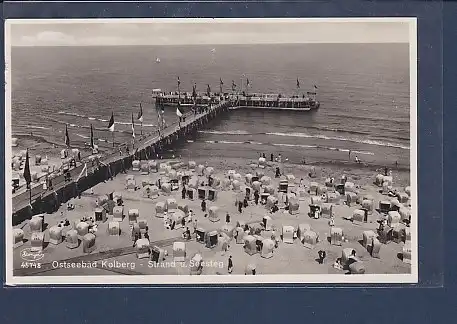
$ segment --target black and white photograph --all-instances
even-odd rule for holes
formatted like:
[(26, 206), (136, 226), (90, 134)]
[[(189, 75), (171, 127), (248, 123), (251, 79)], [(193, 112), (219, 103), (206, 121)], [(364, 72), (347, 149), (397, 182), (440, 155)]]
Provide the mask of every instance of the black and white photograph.
[(161, 284), (414, 283), (418, 282), (417, 189), (417, 34), (415, 18), (283, 18), (273, 19), (8, 19), (5, 24), (5, 172), (6, 284), (19, 285), (103, 284)]

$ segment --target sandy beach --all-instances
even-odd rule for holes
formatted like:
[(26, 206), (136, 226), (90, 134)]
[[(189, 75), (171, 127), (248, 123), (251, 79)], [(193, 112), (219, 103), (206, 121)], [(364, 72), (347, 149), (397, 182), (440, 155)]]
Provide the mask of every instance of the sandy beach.
[[(207, 208), (214, 206), (219, 207), (220, 221), (212, 222), (205, 218), (200, 206), (201, 200), (181, 200), (181, 190), (173, 191), (169, 196), (162, 193), (156, 199), (144, 198), (142, 183), (145, 180), (154, 182), (165, 176), (158, 173), (144, 175), (129, 169), (128, 175), (134, 175), (138, 190), (134, 192), (126, 191), (126, 175), (120, 174), (111, 181), (100, 184), (93, 188), (93, 194), (84, 191), (80, 199), (76, 198), (68, 202), (75, 205), (75, 210), (68, 211), (65, 204), (58, 212), (44, 216), (46, 222), (44, 257), (40, 262), (45, 264), (90, 254), (83, 253), (82, 244), (76, 249), (67, 249), (65, 242), (55, 245), (49, 244), (49, 228), (66, 219), (73, 225), (83, 217), (93, 217), (96, 197), (114, 192), (122, 193), (125, 214), (132, 208), (138, 209), (140, 218), (147, 221), (151, 245), (162, 240), (183, 241), (182, 236), (184, 229), (173, 230), (165, 229), (163, 218), (156, 217), (155, 207), (156, 203), (174, 197), (178, 204), (185, 204), (193, 211), (198, 223), (197, 227), (201, 227), (208, 231), (220, 231), (225, 223), (225, 214), (230, 214), (230, 225), (235, 226), (237, 222), (256, 223), (261, 224), (263, 216), (270, 215), (277, 236), (281, 233), (282, 226), (290, 225), (297, 229), (300, 224), (307, 224), (319, 235), (319, 242), (311, 249), (305, 248), (299, 239), (295, 239), (293, 244), (287, 244), (281, 241), (270, 259), (262, 258), (258, 252), (252, 256), (245, 252), (242, 244), (236, 244), (232, 238), (228, 252), (222, 251), (223, 244), (220, 238), (216, 247), (210, 249), (197, 242), (193, 234), (191, 241), (186, 241), (186, 262), (190, 262), (191, 258), (197, 253), (201, 254), (207, 266), (203, 268), (202, 274), (227, 274), (227, 259), (231, 254), (234, 265), (233, 274), (244, 274), (249, 264), (255, 264), (257, 274), (300, 274), (345, 273), (333, 267), (335, 260), (341, 257), (343, 248), (350, 248), (357, 251), (357, 256), (364, 266), (366, 273), (387, 274), (410, 273), (410, 266), (399, 259), (404, 243), (389, 242), (382, 245), (379, 258), (373, 258), (360, 243), (364, 231), (371, 230), (375, 232), (378, 225), (376, 221), (380, 216), (376, 210), (370, 215), (367, 223), (355, 224), (345, 218), (350, 217), (358, 205), (346, 206), (344, 197), (333, 207), (335, 226), (343, 230), (344, 240), (341, 246), (331, 245), (327, 240), (330, 230), (329, 219), (322, 217), (318, 219), (310, 218), (308, 214), (311, 197), (309, 193), (299, 203), (299, 214), (293, 215), (282, 209), (275, 213), (271, 213), (262, 205), (250, 201), (249, 206), (239, 213), (235, 204), (236, 196), (241, 193), (219, 188), (216, 201), (208, 201)], [(295, 178), (295, 186), (299, 187), (300, 178), (307, 189), (312, 181), (323, 185), (328, 176), (337, 179), (346, 174), (348, 181), (354, 183), (359, 195), (370, 195), (374, 197), (374, 204), (376, 208), (381, 200), (388, 200), (373, 183), (378, 171), (357, 165), (322, 165), (318, 166), (304, 165), (280, 164), (273, 163), (262, 171), (272, 179), (272, 184), (276, 189), (279, 179), (274, 177), (275, 167), (279, 166), (284, 174), (293, 174)], [(107, 227), (112, 216), (108, 216), (108, 221), (98, 224), (96, 235), (96, 248), (91, 254), (115, 249), (132, 248), (133, 244), (131, 231), (127, 217), (121, 222), (121, 236), (108, 236)], [(134, 248), (131, 253), (113, 258), (118, 262), (127, 265), (127, 274), (178, 274), (187, 275), (191, 272), (187, 266), (169, 266), (155, 267), (148, 263), (147, 259), (137, 259)], [(215, 171), (214, 176), (221, 179), (227, 178), (228, 170), (234, 170), (242, 176), (243, 181), (246, 173), (255, 174), (259, 169), (255, 160), (249, 161), (240, 158), (225, 160), (196, 160), (196, 163), (213, 167)], [(392, 170), (393, 186), (401, 191), (409, 184), (409, 172)], [(37, 275), (78, 275), (78, 270), (60, 267), (57, 263), (50, 271), (42, 272)], [(30, 241), (26, 241), (23, 246), (14, 250), (14, 269), (22, 269), (24, 260), (20, 256), (22, 249), (30, 247)], [(98, 259), (97, 270), (91, 270), (95, 275), (110, 272), (116, 273), (116, 267), (110, 269), (106, 262)], [(31, 235), (28, 220), (16, 228), (23, 228), (25, 240), (29, 240)], [(319, 264), (316, 260), (319, 249), (326, 251), (327, 256), (323, 264)], [(170, 263), (173, 259), (172, 244), (163, 247), (168, 253), (166, 261)], [(311, 179), (307, 174), (314, 169), (316, 177)], [(265, 232), (261, 235), (269, 238), (270, 232)], [(193, 232), (193, 223), (187, 224)], [(71, 225), (63, 231), (69, 231)], [(206, 177), (199, 177), (203, 182)]]

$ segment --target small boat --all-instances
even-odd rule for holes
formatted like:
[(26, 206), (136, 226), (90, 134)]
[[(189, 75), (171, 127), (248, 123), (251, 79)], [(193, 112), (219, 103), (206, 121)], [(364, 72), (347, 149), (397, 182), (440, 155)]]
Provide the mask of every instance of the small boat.
[(161, 62), (160, 58), (157, 57), (156, 59), (156, 63), (160, 63)]

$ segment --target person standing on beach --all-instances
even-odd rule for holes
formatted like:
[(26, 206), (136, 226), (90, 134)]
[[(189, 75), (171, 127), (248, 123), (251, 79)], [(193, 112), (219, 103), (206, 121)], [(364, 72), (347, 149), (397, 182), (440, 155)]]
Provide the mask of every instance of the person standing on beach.
[(182, 193), (182, 199), (185, 199), (186, 197), (186, 188), (187, 187), (183, 186)]
[(270, 161), (273, 162), (274, 160), (274, 155), (272, 152), (270, 156)]
[(206, 210), (206, 202), (203, 198), (201, 205), (201, 208), (204, 213)]
[(351, 153), (352, 153), (350, 149), (348, 152), (348, 159), (351, 160)]
[(230, 216), (228, 212), (226, 215), (226, 224), (229, 224), (230, 222)]
[(238, 204), (238, 209), (239, 213), (242, 213), (243, 202), (239, 201)]
[(256, 205), (258, 205), (259, 199), (259, 192), (256, 190), (255, 189), (254, 196), (254, 200)]
[(230, 275), (233, 271), (233, 265), (232, 256), (230, 256), (228, 260), (228, 272)]

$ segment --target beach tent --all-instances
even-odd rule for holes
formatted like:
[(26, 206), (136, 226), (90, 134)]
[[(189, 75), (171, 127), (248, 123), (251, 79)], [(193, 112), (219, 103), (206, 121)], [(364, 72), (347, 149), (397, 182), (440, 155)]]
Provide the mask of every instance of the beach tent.
[(206, 241), (206, 230), (201, 227), (199, 227), (195, 230), (196, 234), (196, 241), (200, 243), (205, 243)]
[(380, 201), (379, 204), (379, 211), (382, 213), (388, 213), (390, 211), (390, 207), (391, 205), (390, 201)]
[(332, 189), (334, 186), (335, 185), (334, 182), (332, 182), (331, 178), (327, 177), (329, 178), (326, 178), (325, 182), (325, 186), (330, 189)]
[(283, 226), (282, 229), (282, 239), (284, 243), (293, 244), (294, 234), (294, 227), (292, 226)]
[(41, 164), (42, 156), (40, 155), (35, 155), (35, 165), (38, 166)]
[(289, 198), (289, 214), (294, 215), (295, 215), (299, 213), (299, 203), (298, 199), (294, 196), (293, 198)]
[(306, 198), (306, 190), (300, 187), (296, 189), (296, 194), (298, 198), (300, 201), (304, 201)]
[(208, 219), (212, 222), (216, 222), (220, 220), (219, 213), (219, 207), (215, 206), (211, 206), (209, 209)]
[(372, 214), (374, 208), (373, 204), (373, 200), (369, 200), (366, 199), (362, 200), (362, 204), (361, 204), (363, 209), (367, 210), (368, 214)]
[(262, 222), (263, 226), (266, 231), (271, 231), (272, 229), (272, 220), (270, 216), (266, 215), (265, 217), (264, 215)]
[(355, 191), (355, 184), (352, 182), (346, 182), (344, 185), (345, 193), (350, 193), (350, 192), (354, 193)]
[(402, 206), (397, 198), (393, 198), (390, 202), (390, 210), (396, 211), (400, 211), (399, 210)]
[(326, 195), (326, 202), (328, 203), (335, 204), (339, 204), (340, 200), (340, 194), (336, 192), (331, 192)]
[(118, 206), (122, 205), (123, 201), (122, 198), (123, 198), (121, 193), (119, 192), (113, 192), (112, 195), (112, 200), (114, 200), (114, 201)]
[(392, 186), (393, 182), (393, 177), (391, 176), (384, 176), (383, 179), (383, 184), (386, 183), (389, 185), (387, 186)]
[(261, 156), (258, 160), (258, 165), (260, 168), (264, 168), (266, 165), (266, 159), (262, 157)]
[(198, 177), (194, 176), (192, 176), (189, 180), (188, 185), (188, 189), (197, 189), (199, 185), (198, 181)]
[(319, 185), (317, 189), (317, 194), (319, 195), (323, 195), (327, 193), (328, 192), (328, 188), (327, 187), (323, 185)]
[(377, 174), (374, 182), (378, 187), (381, 187), (383, 185), (384, 179), (384, 175), (380, 174)]
[(357, 203), (358, 197), (356, 193), (352, 192), (346, 192), (346, 202), (348, 206), (352, 206), (350, 205)]
[(247, 254), (252, 255), (256, 254), (258, 252), (256, 243), (256, 239), (255, 237), (250, 235), (246, 235), (245, 237), (244, 235), (244, 250)]
[(312, 196), (310, 197), (311, 203), (309, 204), (314, 205), (316, 205), (321, 206), (323, 202), (322, 201), (322, 197), (320, 196)]
[(325, 218), (331, 218), (333, 214), (333, 205), (329, 203), (323, 203), (321, 207), (321, 216)]
[(226, 235), (231, 239), (233, 237), (235, 229), (232, 225), (226, 224), (222, 226), (220, 231)]
[(76, 230), (70, 230), (66, 232), (65, 237), (66, 247), (70, 249), (73, 249), (78, 247), (79, 245), (78, 234)]
[(352, 221), (355, 223), (363, 223), (364, 221), (365, 211), (361, 209), (355, 209), (353, 212), (352, 217)]
[(245, 181), (246, 185), (251, 185), (252, 183), (252, 179), (253, 175), (249, 173), (245, 175)]
[(286, 175), (286, 177), (288, 181), (289, 186), (294, 186), (295, 184), (296, 179), (294, 175), (290, 174)]
[(146, 219), (142, 218), (138, 218), (137, 221), (140, 231), (140, 233), (145, 234), (147, 232), (148, 224)]
[(194, 200), (197, 198), (197, 190), (193, 188), (187, 188), (186, 194), (189, 200), (193, 201)]
[(411, 256), (412, 252), (411, 243), (407, 241), (403, 247), (402, 252), (402, 256), (403, 262), (407, 264), (411, 264)]
[(221, 181), (219, 177), (215, 176), (213, 177), (212, 178), (211, 188), (213, 189), (216, 189), (220, 187), (221, 185)]
[(178, 209), (182, 211), (185, 215), (188, 215), (189, 211), (189, 207), (187, 203), (185, 202), (179, 202), (178, 207)]
[(148, 175), (150, 171), (149, 164), (147, 161), (145, 161), (140, 164), (140, 170), (142, 175)]
[(207, 177), (213, 175), (214, 173), (214, 168), (212, 167), (207, 167), (205, 170), (205, 174)]
[(408, 227), (403, 229), (403, 239), (405, 243), (410, 242), (411, 240), (411, 234), (410, 227), (409, 229)]
[(167, 182), (166, 182), (162, 184), (161, 185), (161, 189), (164, 194), (167, 195), (171, 194), (172, 188), (171, 189), (171, 184)]
[(157, 173), (158, 171), (158, 163), (155, 161), (150, 161), (148, 162), (149, 170), (150, 172)]
[(199, 176), (203, 176), (204, 174), (205, 166), (201, 164), (200, 163), (197, 167), (196, 171)]
[(217, 246), (218, 244), (218, 238), (219, 236), (217, 231), (212, 231), (208, 233), (207, 234), (205, 238), (205, 246), (208, 248), (213, 248)]
[(260, 192), (261, 184), (259, 181), (253, 181), (252, 184), (252, 189), (255, 191), (256, 190)]
[(88, 234), (89, 230), (89, 224), (85, 222), (79, 222), (75, 227), (78, 234), (78, 236), (82, 237), (87, 234)]
[(243, 187), (245, 194), (244, 198), (245, 197), (248, 201), (251, 201), (253, 198), (254, 191), (251, 187), (247, 186), (245, 186)]
[(130, 224), (137, 223), (137, 221), (139, 217), (139, 213), (138, 209), (130, 209), (128, 212), (128, 216), (129, 222)]
[(343, 235), (343, 230), (340, 228), (335, 227), (331, 227), (330, 232), (330, 237), (332, 246), (333, 245), (340, 246), (342, 245)]
[(83, 253), (90, 253), (94, 251), (96, 247), (95, 242), (96, 244), (96, 237), (94, 234), (90, 233), (84, 235), (82, 240), (83, 248)]
[(44, 221), (44, 217), (40, 215), (34, 215), (29, 222), (30, 231), (33, 232), (41, 232), (43, 231)]
[(66, 149), (62, 149), (60, 153), (61, 159), (66, 159), (67, 157), (67, 151)]
[(343, 266), (343, 267), (347, 269), (350, 264), (358, 261), (358, 258), (353, 256), (352, 257), (353, 248), (345, 248), (342, 250), (341, 263)]
[(256, 265), (252, 263), (249, 263), (246, 267), (245, 271), (245, 275), (254, 275), (256, 271)]
[(33, 232), (30, 238), (31, 248), (30, 248), (32, 252), (40, 252), (43, 250), (44, 244), (44, 233), (42, 232)]
[(311, 230), (311, 226), (309, 224), (303, 223), (298, 225), (297, 236), (300, 241), (303, 241), (304, 237), (304, 233)]
[(167, 251), (157, 246), (153, 246), (150, 250), (150, 260), (153, 262), (160, 262), (164, 261), (167, 255)]
[(226, 178), (224, 178), (223, 180), (222, 178), (221, 186), (222, 190), (230, 190), (231, 184), (231, 180), (230, 180)]
[(271, 178), (267, 176), (264, 176), (260, 178), (260, 183), (261, 181), (262, 186), (267, 186), (271, 184)]
[(266, 259), (273, 257), (273, 253), (275, 245), (275, 243), (273, 240), (269, 239), (265, 239), (262, 241), (262, 245), (261, 256), (263, 258), (268, 258)]
[[(96, 222), (104, 222), (107, 220), (106, 211), (106, 210), (107, 209), (98, 207), (94, 211), (94, 217)], [(114, 207), (113, 208), (114, 210)]]
[(267, 209), (271, 209), (276, 203), (277, 205), (278, 200), (277, 198), (271, 195), (269, 195), (267, 199), (266, 206)]
[(132, 170), (135, 171), (140, 171), (140, 161), (138, 160), (134, 160), (132, 163)]
[(127, 182), (126, 189), (131, 192), (134, 192), (136, 188), (136, 181), (134, 180), (128, 180)]
[(13, 230), (13, 248), (16, 248), (22, 246), (24, 242), (24, 232), (22, 229), (16, 228), (14, 229)]
[(371, 245), (372, 241), (372, 239), (376, 237), (376, 234), (371, 230), (367, 230), (369, 231), (364, 231), (362, 234), (362, 244), (367, 250), (369, 249), (369, 245)]
[(363, 263), (364, 262), (358, 261), (357, 262), (351, 263), (349, 266), (350, 275), (351, 274), (364, 274), (366, 270), (365, 271), (365, 267)]
[(124, 211), (124, 207), (122, 206), (115, 206), (113, 209), (113, 221), (115, 221), (122, 222), (123, 218)]
[(202, 254), (197, 253), (191, 258), (190, 265), (190, 274), (193, 275), (201, 275), (201, 274), (203, 270), (203, 259), (201, 255)]
[(406, 187), (405, 188), (405, 193), (409, 196), (411, 196), (411, 188), (412, 187), (408, 186)]
[(233, 180), (232, 183), (232, 187), (233, 191), (240, 191), (240, 188), (241, 184), (239, 180)]
[(303, 246), (309, 249), (313, 249), (316, 245), (318, 242), (318, 235), (315, 231), (309, 230), (308, 230), (303, 233), (303, 238), (301, 241), (303, 244)]
[(401, 207), (399, 211), (401, 222), (405, 223), (408, 222), (409, 224), (411, 217), (411, 209), (406, 207)]
[(392, 227), (396, 224), (400, 224), (399, 223), (401, 219), (401, 217), (399, 213), (400, 212), (394, 211), (390, 211), (388, 212), (387, 221), (387, 225), (391, 227)]
[(11, 138), (11, 143), (12, 147), (17, 147), (18, 143), (18, 138)]
[(398, 223), (394, 224), (393, 224), (391, 228), (390, 237), (392, 240), (393, 241), (398, 244), (402, 242), (404, 237), (403, 234), (404, 234), (403, 227), (404, 229), (403, 224)]
[(38, 172), (34, 171), (32, 171), (31, 174), (31, 178), (32, 182), (37, 182), (38, 180)]
[(62, 227), (55, 225), (56, 226), (52, 226), (49, 230), (49, 243), (55, 245), (57, 245), (61, 243), (62, 241)]
[(189, 161), (188, 164), (188, 170), (194, 170), (196, 169), (196, 165), (197, 165), (195, 161)]
[(168, 210), (168, 215), (171, 220), (171, 221), (175, 223), (175, 227), (174, 228), (175, 230), (180, 229), (184, 227), (182, 223), (182, 222), (185, 217), (185, 216), (184, 212), (178, 209)]
[(289, 185), (287, 179), (285, 177), (281, 177), (279, 184), (279, 192), (286, 193), (288, 192), (288, 189)]
[(20, 171), (21, 167), (21, 163), (19, 159), (15, 160), (13, 160), (12, 165), (12, 169), (15, 171)]
[(228, 170), (227, 175), (227, 177), (231, 180), (233, 180), (233, 176), (237, 173), (236, 172), (235, 170)]
[(308, 214), (309, 217), (317, 219), (320, 218), (321, 208), (321, 206), (319, 205), (313, 204), (309, 204), (310, 210)]
[(402, 204), (407, 204), (409, 200), (409, 196), (408, 194), (403, 192), (404, 193), (398, 193), (397, 196), (398, 201)]
[(150, 244), (149, 240), (145, 238), (140, 238), (142, 239), (138, 239), (135, 244), (136, 250), (136, 255), (138, 259), (147, 258), (149, 258), (149, 244)]
[(244, 243), (244, 239), (245, 233), (244, 228), (242, 227), (237, 226), (234, 233), (236, 241), (236, 244), (242, 244)]
[(169, 210), (178, 209), (178, 205), (176, 199), (172, 198), (168, 198), (166, 201), (166, 210), (171, 211)]
[(318, 195), (318, 191), (319, 185), (317, 182), (311, 182), (309, 185), (309, 191), (311, 195)]
[(273, 186), (272, 185), (268, 185), (264, 187), (264, 192), (270, 194), (270, 195), (274, 195), (275, 194), (275, 190)]
[(183, 242), (174, 242), (173, 245), (173, 260), (176, 262), (184, 262), (186, 257), (186, 244)]
[(212, 188), (208, 188), (207, 193), (207, 199), (210, 201), (215, 201), (217, 199), (217, 195), (218, 191), (216, 189)]
[(119, 236), (120, 234), (120, 223), (117, 221), (112, 221), (108, 223), (108, 235), (113, 236)]
[(380, 257), (379, 255), (381, 247), (381, 242), (375, 237), (373, 237), (372, 240), (371, 246), (369, 251), (370, 255), (374, 258), (378, 258)]

